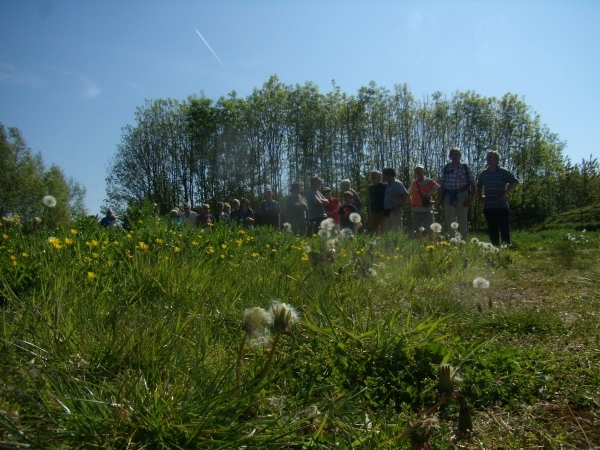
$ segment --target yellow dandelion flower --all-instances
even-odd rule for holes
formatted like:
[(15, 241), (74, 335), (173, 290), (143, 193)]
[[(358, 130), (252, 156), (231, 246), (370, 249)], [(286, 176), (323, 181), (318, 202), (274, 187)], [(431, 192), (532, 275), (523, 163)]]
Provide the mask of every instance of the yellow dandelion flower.
[(147, 244), (142, 241), (139, 241), (137, 245), (140, 250), (147, 251), (149, 247), (148, 246)]
[(440, 245), (447, 247), (450, 247), (451, 245), (450, 243), (446, 241), (442, 241), (441, 243), (440, 241)]
[(13, 255), (10, 255), (10, 259), (13, 261), (16, 261), (17, 258)]
[(74, 229), (70, 229), (71, 234), (76, 235), (78, 232), (78, 230)]
[(220, 256), (221, 259), (224, 259), (225, 257), (224, 253), (223, 255), (222, 253)]
[(399, 259), (398, 255), (394, 255), (393, 259), (394, 257), (394, 260), (398, 260)]
[(28, 258), (29, 256), (29, 254), (24, 252), (22, 254), (23, 259), (24, 258)]
[(209, 246), (207, 251), (211, 254), (215, 252), (214, 248), (211, 246)]
[(119, 241), (115, 241), (114, 240), (113, 245), (118, 246), (120, 245), (120, 242)]
[(2, 219), (3, 221), (7, 221), (7, 223), (10, 219), (7, 217), (3, 216)]
[(178, 253), (181, 252), (181, 248), (176, 246), (175, 248), (174, 246), (174, 252)]
[(51, 237), (49, 238), (48, 239), (48, 243), (49, 243), (56, 249), (60, 249), (63, 247), (61, 243), (60, 239), (59, 239), (55, 237)]
[(278, 252), (277, 251), (277, 249), (272, 249), (271, 251), (274, 253)]
[(67, 245), (71, 245), (73, 244), (73, 240), (69, 238), (64, 238), (64, 243)]
[(5, 240), (9, 238), (10, 237), (6, 234), (3, 234), (2, 236), (4, 240), (5, 238)]
[(307, 253), (303, 253), (301, 257), (301, 260), (304, 261), (308, 261), (309, 259), (308, 255)]
[(255, 252), (256, 253), (252, 253), (251, 256), (255, 258), (256, 258), (260, 255), (259, 254)]
[(226, 249), (227, 247), (227, 245), (225, 244), (221, 244), (222, 249)]
[(241, 230), (238, 230), (238, 234), (243, 235), (247, 233), (242, 229), (239, 229)]
[(435, 250), (435, 246), (431, 245), (428, 246), (424, 249), (429, 252), (433, 252)]
[(155, 240), (157, 244), (163, 244), (163, 239), (157, 238)]
[(270, 244), (266, 244), (266, 248), (268, 249), (271, 248)]
[(197, 241), (193, 241), (190, 243), (194, 246), (197, 246), (198, 244), (198, 242)]
[(235, 241), (238, 246), (238, 247), (242, 246), (243, 242), (244, 241), (240, 239)]
[(132, 238), (132, 234), (130, 233), (128, 233), (126, 237), (129, 239), (131, 239)]
[(97, 277), (97, 275), (93, 272), (87, 272), (87, 275), (89, 279), (96, 279)]
[(95, 259), (97, 259), (99, 257), (98, 253), (92, 253), (92, 257)]

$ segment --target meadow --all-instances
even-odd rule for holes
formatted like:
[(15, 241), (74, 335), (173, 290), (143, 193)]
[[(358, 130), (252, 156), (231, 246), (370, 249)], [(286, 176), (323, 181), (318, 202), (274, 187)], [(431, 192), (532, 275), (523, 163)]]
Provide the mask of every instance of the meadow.
[[(514, 233), (514, 248), (491, 248), (483, 235), (471, 236), (463, 245), (440, 233), (432, 245), (393, 233), (373, 240), (367, 235), (301, 238), (264, 228), (245, 230), (220, 224), (208, 229), (174, 226), (142, 209), (129, 228), (103, 229), (85, 218), (64, 230), (25, 231), (17, 218), (3, 218), (0, 233), (0, 448), (368, 448), (597, 448), (600, 444), (600, 302), (598, 254), (600, 235), (596, 232), (553, 230)], [(453, 398), (440, 392), (440, 366), (451, 365)]]

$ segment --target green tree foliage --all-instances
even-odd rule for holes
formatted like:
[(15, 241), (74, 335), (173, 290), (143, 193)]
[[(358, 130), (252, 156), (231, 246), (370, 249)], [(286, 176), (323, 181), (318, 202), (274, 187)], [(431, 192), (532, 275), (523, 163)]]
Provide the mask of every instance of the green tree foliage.
[[(187, 200), (195, 204), (244, 196), (258, 200), (266, 188), (271, 187), (281, 199), (291, 182), (300, 181), (306, 185), (311, 176), (318, 174), (335, 190), (342, 179), (349, 178), (360, 193), (366, 196), (370, 170), (394, 166), (404, 184), (411, 182), (414, 164), (423, 164), (432, 178), (439, 179), (450, 147), (462, 148), (465, 161), (478, 173), (484, 168), (486, 151), (494, 149), (500, 152), (502, 165), (515, 173), (522, 183), (511, 199), (513, 219), (524, 224), (537, 221), (562, 210), (573, 202), (561, 200), (566, 180), (593, 171), (589, 165), (570, 166), (562, 154), (565, 144), (541, 122), (539, 116), (517, 95), (508, 93), (501, 98), (484, 97), (472, 91), (456, 92), (450, 96), (437, 92), (416, 100), (407, 85), (395, 85), (391, 91), (372, 82), (354, 95), (344, 94), (334, 81), (330, 92), (324, 94), (312, 83), (292, 86), (284, 84), (274, 75), (260, 89), (256, 89), (244, 100), (234, 93), (215, 102), (203, 96), (192, 96), (183, 101), (171, 100), (148, 101), (136, 110), (136, 124), (126, 126), (108, 174), (108, 196), (117, 208), (124, 209), (132, 203), (141, 204), (145, 198), (158, 205), (162, 214)], [(485, 226), (479, 204), (470, 211), (473, 227)]]
[[(35, 217), (44, 218), (48, 227), (66, 226), (73, 218), (86, 213), (84, 205), (85, 188), (72, 178), (67, 179), (62, 171), (57, 165), (53, 164), (47, 169), (40, 154), (34, 154), (27, 145), (19, 130), (13, 127), (6, 128), (0, 123), (0, 191), (0, 215), (5, 216), (18, 214), (24, 223), (31, 223)], [(42, 200), (45, 195), (52, 195), (57, 201), (55, 208), (47, 208), (42, 204)]]

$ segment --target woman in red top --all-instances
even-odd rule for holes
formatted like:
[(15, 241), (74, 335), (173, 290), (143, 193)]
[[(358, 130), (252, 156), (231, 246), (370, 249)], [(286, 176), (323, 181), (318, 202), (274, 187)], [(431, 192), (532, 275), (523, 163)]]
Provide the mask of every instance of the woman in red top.
[(339, 216), (338, 212), (340, 205), (340, 199), (332, 196), (331, 188), (327, 187), (324, 190), (324, 194), (325, 198), (330, 202), (325, 206), (325, 210), (328, 217), (333, 219), (337, 225), (339, 222)]

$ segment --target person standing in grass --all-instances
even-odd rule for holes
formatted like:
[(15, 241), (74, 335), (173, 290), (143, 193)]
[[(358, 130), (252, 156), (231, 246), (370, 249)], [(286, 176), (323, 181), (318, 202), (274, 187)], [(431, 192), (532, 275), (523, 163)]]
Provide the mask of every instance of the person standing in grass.
[(190, 203), (186, 202), (185, 204), (184, 202), (184, 213), (180, 215), (180, 219), (181, 218), (183, 222), (188, 221), (189, 224), (195, 225), (196, 221), (197, 213), (193, 211), (192, 211)]
[(278, 202), (273, 199), (273, 191), (269, 188), (265, 193), (265, 200), (262, 200), (259, 205), (260, 221), (261, 225), (270, 225), (279, 231), (280, 227), (280, 207)]
[[(342, 193), (351, 192), (352, 194), (351, 204), (357, 208), (357, 211), (360, 215), (362, 208), (362, 203), (360, 197), (356, 191), (351, 188), (351, 181), (348, 179), (343, 179), (340, 184), (340, 188)], [(346, 204), (343, 195), (342, 197), (341, 205)]]
[(311, 223), (311, 227), (308, 231), (311, 236), (318, 233), (319, 227), (322, 221), (326, 219), (327, 215), (325, 209), (329, 202), (320, 191), (323, 181), (320, 177), (315, 176), (310, 179), (311, 186), (306, 193), (306, 198), (308, 205), (308, 216)]
[(425, 177), (425, 170), (423, 165), (417, 165), (414, 169), (415, 180), (411, 184), (407, 192), (411, 197), (411, 203), (413, 211), (412, 220), (412, 230), (416, 233), (415, 237), (419, 240), (423, 238), (421, 229), (427, 230), (430, 240), (433, 240), (433, 231), (430, 227), (433, 222), (433, 205), (434, 201), (432, 197), (433, 193), (440, 189), (440, 185), (430, 178)]
[(518, 181), (513, 174), (506, 169), (499, 166), (500, 154), (495, 151), (488, 151), (486, 157), (487, 167), (479, 176), (477, 184), (477, 189), (479, 197), (484, 203), (483, 210), (488, 226), (488, 232), (491, 243), (495, 246), (499, 246), (501, 237), (504, 244), (510, 245), (509, 211), (508, 195), (518, 186)]
[(402, 182), (396, 179), (396, 171), (392, 168), (387, 168), (382, 171), (383, 177), (387, 185), (384, 200), (384, 206), (389, 215), (387, 222), (387, 231), (397, 231), (402, 229), (402, 205), (408, 201), (409, 197), (407, 191)]
[(225, 205), (223, 202), (218, 202), (216, 205), (216, 209), (214, 217), (215, 218), (215, 222), (219, 222), (222, 220), (225, 222), (227, 222), (229, 218), (229, 214), (224, 211)]
[(343, 194), (344, 205), (340, 206), (338, 214), (340, 219), (340, 229), (349, 229), (354, 233), (354, 222), (350, 218), (351, 213), (358, 213), (356, 206), (351, 203), (353, 197), (353, 193), (349, 191), (345, 191)]
[(195, 223), (195, 227), (206, 227), (214, 224), (214, 220), (210, 213), (210, 208), (208, 204), (203, 204), (201, 208), (201, 213), (197, 215)]
[(441, 198), (447, 225), (449, 231), (451, 228), (451, 224), (455, 222), (459, 224), (458, 230), (465, 241), (467, 239), (468, 231), (468, 209), (477, 190), (471, 168), (465, 163), (461, 163), (462, 153), (459, 148), (452, 148), (448, 155), (451, 162), (445, 165), (442, 172), (442, 178), (440, 182), (441, 188)]
[(291, 226), (292, 233), (295, 235), (305, 236), (307, 232), (308, 205), (306, 199), (302, 193), (302, 183), (296, 182), (290, 186), (290, 194), (286, 201), (286, 215), (287, 221)]
[(327, 216), (335, 221), (336, 224), (339, 224), (339, 220), (340, 218), (338, 212), (341, 203), (340, 199), (333, 196), (332, 191), (330, 187), (326, 187), (323, 192), (324, 196), (329, 202), (325, 209)]
[(382, 175), (380, 171), (375, 170), (371, 172), (371, 180), (373, 184), (369, 188), (368, 196), (369, 200), (369, 227), (372, 235), (380, 235), (386, 231), (386, 226), (387, 218), (385, 215), (384, 201), (386, 189), (386, 185), (382, 183)]

